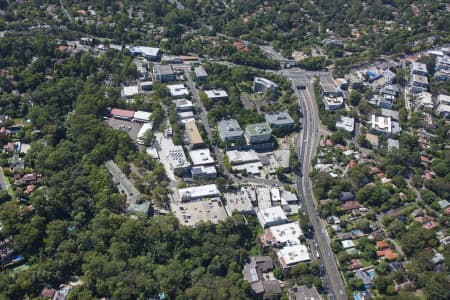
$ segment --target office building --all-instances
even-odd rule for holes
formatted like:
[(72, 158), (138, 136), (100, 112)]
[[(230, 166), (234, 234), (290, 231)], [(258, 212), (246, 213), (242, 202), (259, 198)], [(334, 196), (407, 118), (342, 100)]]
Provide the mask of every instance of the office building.
[(272, 131), (270, 127), (265, 123), (258, 123), (256, 124), (251, 124), (246, 127), (245, 132), (245, 137), (248, 144), (252, 144), (268, 142), (271, 140), (271, 135)]
[(242, 139), (243, 133), (243, 131), (236, 120), (232, 119), (227, 119), (229, 120), (223, 120), (218, 122), (217, 127), (218, 133), (221, 140), (227, 142), (234, 142), (239, 140)]
[(255, 77), (253, 83), (253, 91), (256, 93), (264, 93), (270, 90), (276, 92), (277, 92), (278, 88), (278, 85), (271, 81), (267, 79), (260, 77)]

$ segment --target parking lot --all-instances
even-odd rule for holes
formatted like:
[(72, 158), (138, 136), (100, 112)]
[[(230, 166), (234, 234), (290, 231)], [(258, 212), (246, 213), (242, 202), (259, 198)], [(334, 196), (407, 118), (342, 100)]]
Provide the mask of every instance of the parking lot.
[(127, 121), (113, 118), (109, 118), (105, 121), (113, 128), (122, 130), (128, 133), (128, 134), (133, 141), (136, 141), (137, 137), (139, 131), (142, 126), (142, 124), (130, 121)]
[(179, 220), (181, 224), (188, 226), (194, 226), (201, 221), (205, 222), (210, 221), (215, 224), (220, 221), (225, 220), (228, 216), (219, 198), (215, 198), (206, 200), (182, 203), (176, 203), (172, 202), (171, 207), (172, 211)]

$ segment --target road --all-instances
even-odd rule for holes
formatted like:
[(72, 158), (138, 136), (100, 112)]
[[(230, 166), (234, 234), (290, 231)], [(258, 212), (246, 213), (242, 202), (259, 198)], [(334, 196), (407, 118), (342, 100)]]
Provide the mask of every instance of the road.
[(73, 21), (73, 18), (72, 17), (65, 7), (64, 8), (63, 0), (60, 0), (59, 2), (62, 10), (65, 15), (69, 20), (72, 24)]
[[(315, 76), (329, 76), (328, 72), (305, 72), (298, 69), (293, 69), (289, 70), (283, 70), (278, 73), (285, 76), (291, 81), (303, 113), (303, 130), (299, 133), (297, 149), (298, 158), (302, 160), (302, 173), (304, 176), (296, 176), (296, 182), (297, 190), (304, 202), (304, 206), (314, 230), (315, 237), (320, 249), (322, 261), (325, 267), (330, 287), (332, 288), (335, 299), (347, 299), (345, 292), (344, 285), (337, 266), (331, 249), (327, 232), (321, 221), (316, 209), (316, 205), (312, 189), (312, 184), (309, 175), (312, 166), (311, 162), (315, 155), (319, 140), (320, 130), (320, 124), (319, 113), (315, 98), (313, 89), (311, 84)], [(296, 88), (299, 83), (306, 85), (306, 89), (300, 90)]]

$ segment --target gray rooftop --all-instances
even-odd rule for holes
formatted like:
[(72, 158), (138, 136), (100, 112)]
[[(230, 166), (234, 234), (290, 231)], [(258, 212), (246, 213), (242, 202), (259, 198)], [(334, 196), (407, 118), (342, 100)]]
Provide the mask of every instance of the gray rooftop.
[(217, 128), (221, 137), (226, 138), (231, 138), (229, 139), (241, 137), (243, 135), (243, 131), (240, 126), (238, 122), (234, 119), (230, 119), (226, 120), (218, 121)]
[(207, 75), (207, 73), (203, 66), (196, 66), (194, 70), (196, 77), (206, 77)]
[(266, 121), (269, 125), (284, 126), (290, 126), (294, 124), (294, 121), (290, 115), (286, 112), (278, 112), (276, 113), (266, 113), (265, 116)]
[(169, 65), (154, 65), (153, 67), (153, 71), (155, 75), (158, 75), (162, 76), (166, 75), (170, 75), (174, 74), (174, 73), (171, 66)]

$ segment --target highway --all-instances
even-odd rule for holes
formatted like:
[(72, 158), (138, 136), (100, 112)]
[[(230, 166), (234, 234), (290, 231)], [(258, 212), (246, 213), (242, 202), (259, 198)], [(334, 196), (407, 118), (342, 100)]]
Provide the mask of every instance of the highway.
[[(328, 280), (328, 284), (331, 288), (334, 294), (332, 298), (343, 300), (347, 299), (344, 288), (344, 285), (334, 258), (330, 245), (329, 237), (325, 228), (321, 223), (320, 218), (316, 209), (316, 205), (312, 189), (312, 184), (309, 175), (312, 166), (311, 163), (315, 155), (320, 136), (320, 124), (319, 113), (314, 94), (312, 82), (316, 76), (329, 76), (328, 72), (307, 72), (297, 69), (283, 70), (278, 73), (288, 78), (291, 82), (303, 113), (303, 118), (302, 129), (299, 134), (297, 148), (297, 153), (302, 162), (302, 172), (303, 176), (296, 176), (296, 185), (298, 193), (303, 200), (306, 213), (308, 214), (310, 222), (314, 230), (315, 239), (320, 249), (322, 262), (326, 270)], [(304, 85), (306, 89), (297, 89), (298, 84)]]

